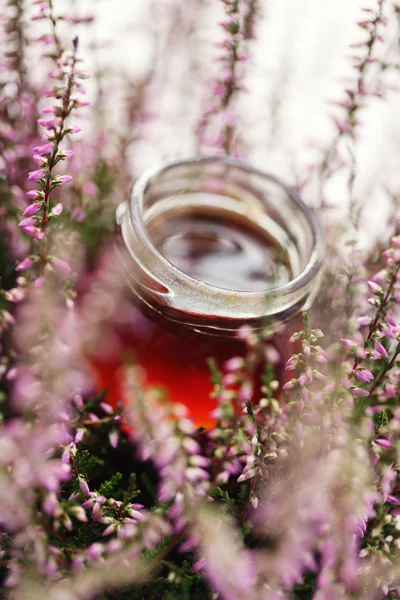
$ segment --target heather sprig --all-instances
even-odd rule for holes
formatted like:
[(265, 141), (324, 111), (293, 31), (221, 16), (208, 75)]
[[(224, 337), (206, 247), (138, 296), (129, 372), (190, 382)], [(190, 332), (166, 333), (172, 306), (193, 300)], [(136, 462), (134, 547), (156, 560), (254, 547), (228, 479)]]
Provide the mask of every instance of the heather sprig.
[(185, 407), (176, 404), (164, 403), (157, 399), (157, 391), (145, 393), (136, 385), (134, 367), (128, 373), (126, 393), (134, 397), (129, 405), (128, 420), (142, 460), (151, 460), (158, 471), (161, 479), (158, 491), (158, 497), (161, 502), (170, 502), (177, 498), (178, 491), (183, 494), (185, 501), (195, 502), (196, 497), (203, 497), (207, 494), (209, 486), (208, 460), (202, 453), (200, 443), (195, 439), (196, 427), (185, 415)]
[[(72, 177), (68, 175), (54, 175), (53, 170), (59, 162), (71, 157), (73, 153), (71, 149), (63, 150), (59, 146), (67, 135), (79, 132), (80, 128), (76, 125), (68, 126), (67, 121), (72, 111), (83, 105), (82, 101), (72, 95), (81, 77), (76, 68), (77, 60), (78, 39), (74, 38), (72, 53), (66, 53), (62, 58), (60, 64), (60, 74), (64, 81), (64, 86), (55, 86), (51, 93), (59, 102), (53, 106), (48, 106), (41, 110), (51, 118), (39, 118), (39, 125), (45, 129), (48, 142), (41, 146), (35, 147), (33, 158), (40, 168), (30, 172), (28, 180), (38, 182), (40, 189), (28, 191), (27, 196), (33, 201), (25, 210), (23, 214), (25, 218), (18, 224), (28, 235), (42, 242), (40, 258), (42, 274), (49, 260), (47, 233), (50, 220), (60, 215), (64, 209), (62, 203), (58, 203), (51, 207), (51, 194), (57, 188), (70, 182)], [(53, 266), (64, 274), (68, 273), (69, 265), (60, 259), (51, 260)]]
[(254, 11), (253, 1), (248, 8), (248, 20), (244, 21), (241, 5), (245, 3), (240, 0), (221, 0), (225, 13), (225, 18), (220, 24), (224, 32), (223, 38), (217, 42), (216, 47), (220, 53), (217, 59), (221, 64), (221, 68), (216, 80), (211, 85), (212, 96), (207, 102), (197, 128), (197, 133), (200, 147), (208, 147), (220, 149), (229, 154), (233, 150), (235, 131), (235, 114), (233, 104), (233, 99), (237, 92), (243, 89), (241, 69), (241, 63), (246, 60), (246, 56), (242, 49), (242, 42), (244, 38), (243, 30), (245, 26), (247, 33), (252, 34), (251, 23)]
[[(380, 390), (390, 372), (395, 375), (396, 371), (391, 371), (396, 364), (399, 351), (398, 344), (399, 327), (396, 315), (396, 306), (399, 300), (400, 242), (398, 236), (391, 239), (391, 245), (382, 255), (386, 267), (378, 272), (368, 283), (368, 288), (371, 295), (368, 299), (368, 305), (374, 309), (373, 316), (364, 315), (358, 316), (358, 323), (360, 327), (367, 327), (367, 332), (361, 343), (350, 339), (341, 340), (354, 354), (351, 375), (354, 380), (364, 385), (363, 387), (353, 386), (351, 389), (356, 396), (369, 396)], [(368, 368), (363, 366), (364, 361), (371, 361)], [(394, 392), (394, 388), (388, 387), (387, 392)], [(393, 381), (389, 384), (393, 386)]]
[(313, 393), (311, 403), (309, 402), (310, 398), (309, 387), (315, 380), (326, 382), (327, 377), (316, 367), (318, 363), (323, 364), (327, 362), (327, 355), (318, 342), (324, 335), (320, 329), (309, 329), (308, 322), (308, 316), (305, 312), (303, 316), (304, 331), (294, 333), (290, 338), (290, 342), (299, 342), (301, 339), (302, 348), (301, 352), (290, 357), (286, 364), (285, 369), (288, 371), (296, 370), (301, 374), (297, 377), (291, 379), (281, 388), (285, 391), (295, 388), (299, 396), (297, 402), (298, 414), (302, 414), (306, 406), (309, 411), (313, 406), (315, 398)]
[(376, 9), (368, 8), (362, 9), (365, 15), (362, 20), (358, 22), (358, 26), (365, 35), (366, 39), (356, 44), (351, 44), (351, 50), (358, 53), (351, 57), (354, 71), (354, 80), (348, 83), (344, 91), (344, 98), (330, 103), (339, 110), (332, 116), (336, 131), (333, 139), (323, 151), (323, 155), (320, 161), (310, 169), (310, 174), (317, 169), (320, 195), (321, 208), (327, 204), (325, 196), (325, 185), (328, 179), (336, 172), (348, 164), (348, 160), (344, 158), (342, 147), (346, 139), (356, 140), (359, 132), (359, 113), (366, 105), (368, 100), (373, 97), (383, 98), (384, 93), (379, 78), (387, 68), (379, 59), (379, 51), (377, 54), (377, 47), (384, 44), (383, 31), (387, 25), (388, 21), (385, 11), (386, 0), (377, 0)]

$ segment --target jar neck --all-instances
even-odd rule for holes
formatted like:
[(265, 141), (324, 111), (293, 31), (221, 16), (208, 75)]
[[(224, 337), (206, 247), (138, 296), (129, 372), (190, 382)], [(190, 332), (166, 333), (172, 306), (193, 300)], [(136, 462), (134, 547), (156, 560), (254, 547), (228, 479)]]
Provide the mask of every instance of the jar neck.
[[(231, 334), (245, 324), (259, 329), (266, 321), (271, 326), (278, 326), (309, 306), (317, 290), (324, 249), (320, 228), (315, 216), (294, 191), (273, 177), (238, 161), (225, 157), (201, 157), (161, 164), (144, 173), (134, 184), (129, 204), (125, 203), (118, 208), (117, 221), (120, 226), (125, 252), (121, 254), (129, 286), (150, 311), (154, 311), (162, 318), (210, 335)], [(240, 291), (222, 288), (196, 279), (179, 269), (162, 255), (156, 247), (150, 224), (167, 218), (172, 210), (220, 210), (250, 221), (267, 230), (285, 250), (290, 261), (291, 279), (283, 284), (277, 282), (260, 291)]]

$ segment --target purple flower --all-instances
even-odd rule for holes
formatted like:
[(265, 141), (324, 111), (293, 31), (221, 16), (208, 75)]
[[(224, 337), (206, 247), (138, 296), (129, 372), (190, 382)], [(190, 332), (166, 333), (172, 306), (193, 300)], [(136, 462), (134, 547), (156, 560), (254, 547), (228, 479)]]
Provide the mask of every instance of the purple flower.
[(361, 326), (365, 326), (370, 324), (371, 322), (371, 317), (367, 316), (363, 316), (358, 318), (358, 324)]
[(110, 432), (109, 437), (110, 444), (113, 448), (117, 448), (119, 439), (119, 435), (117, 430), (114, 430)]
[(30, 190), (32, 191), (28, 191), (27, 194), (26, 194), (29, 199), (35, 199), (39, 197), (40, 195), (39, 191), (37, 190)]
[(27, 227), (23, 227), (23, 231), (32, 238), (36, 236), (38, 230), (37, 229), (35, 226), (25, 226)]
[(383, 290), (381, 286), (376, 283), (372, 281), (368, 281), (367, 286), (368, 284), (369, 289), (375, 294), (382, 294), (383, 292)]
[(359, 397), (365, 397), (369, 396), (369, 391), (357, 387), (352, 389), (352, 393), (356, 396)]
[(382, 357), (387, 358), (388, 355), (386, 350), (383, 345), (379, 342), (376, 342), (375, 347), (376, 350), (378, 354)]
[(40, 169), (35, 171), (29, 172), (29, 174), (28, 179), (32, 181), (37, 181), (41, 179), (45, 176), (45, 171), (42, 169)]
[(38, 119), (38, 123), (41, 127), (48, 128), (55, 128), (59, 123), (59, 119), (55, 117), (51, 119)]
[(398, 235), (396, 236), (391, 238), (391, 243), (394, 248), (400, 248), (400, 235)]
[(49, 493), (45, 498), (43, 502), (43, 509), (46, 515), (51, 516), (53, 516), (58, 503), (57, 497), (55, 493)]
[(370, 381), (374, 378), (373, 374), (367, 369), (363, 369), (365, 370), (356, 370), (354, 373), (355, 377), (360, 381), (364, 383), (368, 383)]
[(26, 207), (24, 211), (23, 212), (23, 216), (28, 217), (35, 214), (39, 211), (41, 207), (39, 203), (33, 203)]
[(47, 162), (47, 159), (41, 155), (35, 154), (33, 156), (33, 161), (42, 166), (43, 164)]
[(352, 340), (350, 339), (345, 338), (341, 338), (340, 341), (341, 343), (350, 347), (357, 347), (358, 344)]
[(16, 270), (17, 271), (21, 271), (30, 268), (33, 264), (33, 260), (29, 258), (26, 258), (23, 260), (17, 265)]
[(392, 442), (383, 438), (379, 438), (375, 440), (375, 444), (385, 449), (390, 449), (392, 446)]
[(52, 211), (52, 214), (58, 216), (63, 212), (63, 207), (62, 203), (57, 203), (54, 207)]
[(282, 390), (287, 390), (291, 389), (295, 386), (296, 380), (292, 380), (294, 379), (291, 380), (282, 386)]
[(35, 225), (35, 221), (33, 218), (29, 217), (24, 219), (17, 225), (20, 227), (24, 229), (28, 228), (26, 227), (31, 227)]
[(89, 486), (88, 485), (86, 481), (82, 478), (80, 478), (79, 481), (79, 486), (82, 493), (86, 498), (89, 498), (90, 492)]
[(56, 182), (61, 183), (61, 185), (63, 185), (69, 183), (71, 180), (72, 182), (72, 176), (68, 175), (62, 175), (64, 176), (59, 176), (56, 178)]
[(388, 500), (391, 504), (400, 505), (400, 499), (390, 494), (387, 497), (387, 502)]
[(33, 150), (35, 154), (40, 154), (45, 155), (51, 153), (51, 152), (53, 149), (53, 144), (51, 143), (46, 143), (46, 144), (34, 148)]
[(57, 258), (53, 258), (53, 264), (58, 271), (63, 275), (66, 276), (71, 272), (71, 268), (69, 264), (65, 261), (56, 257)]

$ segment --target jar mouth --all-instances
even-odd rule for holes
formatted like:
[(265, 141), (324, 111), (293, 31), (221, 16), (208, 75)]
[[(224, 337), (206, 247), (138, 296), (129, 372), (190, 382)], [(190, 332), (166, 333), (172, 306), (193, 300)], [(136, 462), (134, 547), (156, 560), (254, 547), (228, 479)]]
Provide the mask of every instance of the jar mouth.
[[(222, 156), (200, 156), (163, 162), (145, 171), (133, 185), (128, 211), (126, 205), (120, 208), (117, 215), (125, 245), (134, 262), (125, 264), (128, 280), (136, 293), (156, 310), (182, 311), (196, 320), (196, 316), (248, 321), (266, 318), (283, 321), (293, 314), (306, 309), (315, 295), (318, 285), (318, 277), (322, 266), (325, 247), (319, 222), (311, 209), (303, 202), (295, 189), (284, 184), (276, 177), (233, 158)], [(183, 202), (188, 194), (203, 194), (211, 192), (227, 199), (233, 198), (237, 205), (237, 209), (258, 219), (265, 217), (284, 237), (286, 244), (297, 251), (297, 266), (294, 270), (294, 276), (289, 281), (258, 291), (239, 291), (225, 288), (196, 279), (173, 264), (158, 250), (149, 232), (147, 224), (150, 216), (155, 214), (160, 201)]]

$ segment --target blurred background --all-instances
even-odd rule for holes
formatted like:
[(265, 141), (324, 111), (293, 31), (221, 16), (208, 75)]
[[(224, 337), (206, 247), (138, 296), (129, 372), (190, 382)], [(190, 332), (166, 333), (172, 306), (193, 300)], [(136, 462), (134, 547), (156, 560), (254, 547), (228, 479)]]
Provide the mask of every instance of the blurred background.
[[(108, 132), (102, 150), (116, 152), (116, 134), (124, 137), (122, 152), (129, 162), (132, 180), (145, 168), (164, 158), (196, 154), (199, 149), (196, 142), (196, 127), (211, 92), (209, 86), (220, 69), (215, 44), (222, 36), (223, 3), (216, 0), (82, 0), (78, 2), (55, 0), (55, 13), (69, 16), (69, 22), (65, 24), (65, 39), (72, 33), (79, 35), (85, 69), (94, 75), (88, 84), (88, 93), (97, 106), (82, 117), (82, 138), (100, 129)], [(357, 24), (363, 17), (362, 9), (377, 6), (368, 0), (302, 0), (259, 0), (253, 38), (246, 42), (247, 61), (243, 65), (243, 80), (247, 91), (235, 95), (235, 110), (238, 116), (237, 134), (241, 155), (253, 164), (294, 184), (304, 183), (310, 169), (321, 160), (321, 148), (326, 148), (337, 130), (331, 117), (339, 111), (331, 103), (342, 99), (346, 82), (355, 80), (351, 46), (365, 37), (365, 33)], [(348, 138), (342, 149), (355, 174), (352, 196), (364, 205), (361, 244), (384, 234), (388, 213), (388, 195), (397, 197), (400, 187), (398, 161), (400, 142), (398, 119), (399, 95), (396, 91), (399, 70), (385, 74), (385, 100), (372, 96), (361, 112), (357, 144)], [(346, 168), (328, 180), (325, 191), (329, 204), (344, 208), (349, 200), (348, 181), (350, 172)], [(379, 52), (398, 63), (398, 24), (392, 11)], [(303, 188), (303, 196), (310, 205), (318, 206), (318, 189), (311, 184)], [(71, 18), (94, 16), (93, 23), (71, 25)], [(33, 77), (39, 77), (37, 58), (31, 51)], [(341, 210), (330, 217), (343, 219)], [(33, 24), (40, 33), (41, 20)]]

